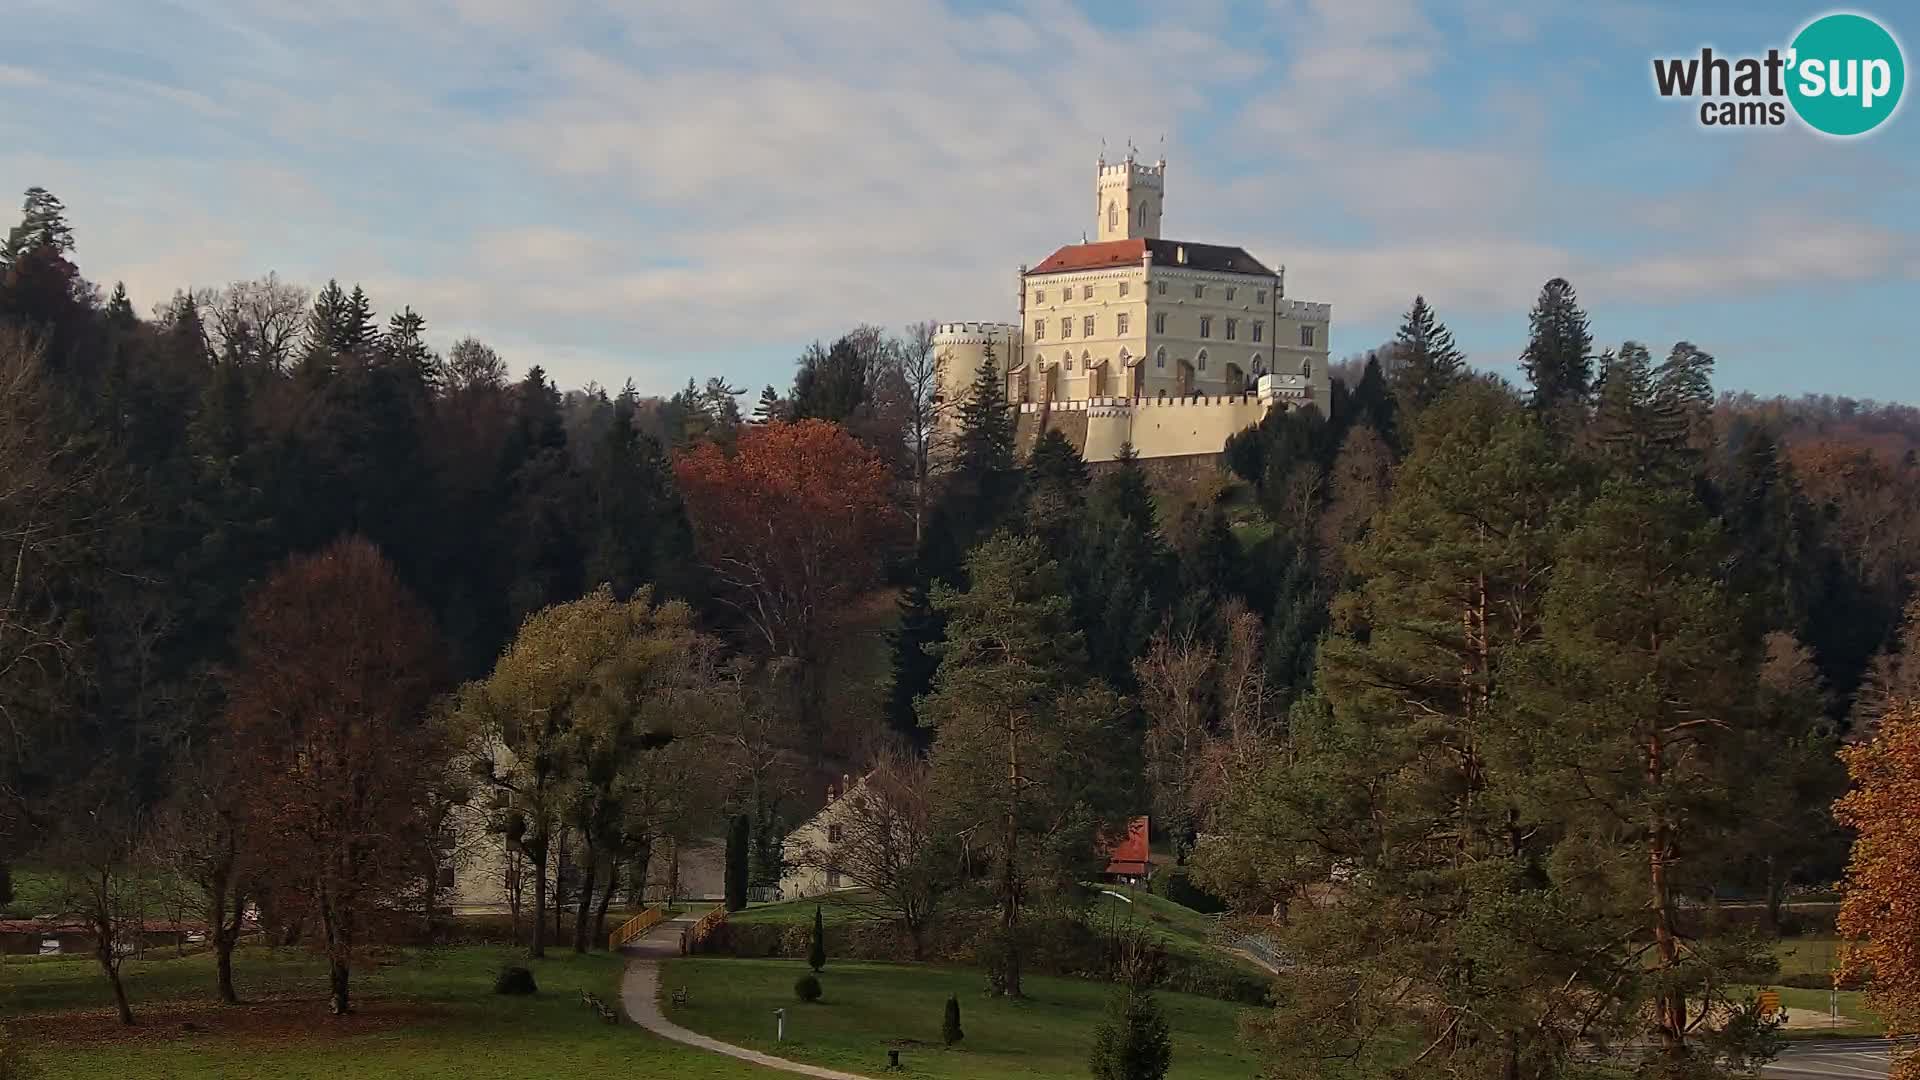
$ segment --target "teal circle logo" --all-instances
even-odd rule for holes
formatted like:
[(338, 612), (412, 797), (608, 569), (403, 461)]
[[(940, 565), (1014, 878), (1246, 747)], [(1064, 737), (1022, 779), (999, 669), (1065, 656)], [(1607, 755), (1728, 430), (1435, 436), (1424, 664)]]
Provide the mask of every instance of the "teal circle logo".
[(1789, 56), (1788, 96), (1794, 110), (1807, 125), (1827, 135), (1847, 137), (1868, 133), (1894, 114), (1904, 90), (1904, 59), (1899, 45), (1890, 32), (1873, 19), (1857, 14), (1836, 12), (1812, 21), (1794, 37)]

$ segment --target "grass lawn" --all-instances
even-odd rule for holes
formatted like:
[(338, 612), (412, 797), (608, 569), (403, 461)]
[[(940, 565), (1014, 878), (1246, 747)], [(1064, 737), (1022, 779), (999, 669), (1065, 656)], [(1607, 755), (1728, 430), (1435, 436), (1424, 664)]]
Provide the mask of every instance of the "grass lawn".
[[(1766, 988), (1779, 992), (1782, 1005), (1796, 1021), (1796, 1027), (1785, 1032), (1789, 1038), (1853, 1037), (1882, 1035), (1885, 1031), (1879, 1020), (1866, 1006), (1863, 992), (1842, 990), (1837, 995), (1837, 1009), (1842, 1018), (1855, 1021), (1838, 1027), (1816, 1026), (1799, 1027), (1800, 1022), (1818, 1020), (1828, 1017), (1836, 999), (1826, 989), (1806, 989), (1774, 985)], [(1829, 976), (1839, 944), (1832, 936), (1805, 936), (1781, 939), (1772, 949), (1780, 962), (1780, 976), (1805, 975)]]
[(582, 958), (563, 951), (532, 965), (541, 992), (533, 998), (501, 998), (490, 991), (497, 968), (521, 954), (505, 947), (465, 947), (397, 952), (376, 970), (355, 974), (356, 1014), (341, 1021), (326, 1014), (322, 969), (312, 956), (295, 950), (243, 949), (236, 957), (236, 980), (247, 1005), (226, 1008), (213, 1003), (210, 956), (129, 961), (125, 972), (139, 1025), (129, 1032), (112, 1019), (106, 988), (90, 961), (70, 958), (6, 958), (0, 962), (0, 1008), (50, 1078), (85, 1080), (170, 1080), (177, 1078), (320, 1080), (341, 1077), (420, 1080), (569, 1080), (594, 1075), (670, 1080), (772, 1080), (779, 1075), (732, 1059), (667, 1042), (630, 1025), (609, 1026), (579, 1002), (584, 988), (617, 1005), (621, 958), (599, 953)]
[[(800, 961), (685, 958), (666, 961), (661, 985), (690, 988), (689, 1006), (667, 1008), (670, 1019), (703, 1033), (795, 1060), (880, 1076), (889, 1045), (904, 1045), (902, 1057), (909, 1075), (971, 1080), (1005, 1077), (1076, 1078), (1087, 1076), (1087, 1055), (1112, 985), (1078, 980), (1030, 976), (1025, 981), (1029, 1000), (1013, 1002), (985, 997), (980, 974), (969, 969), (831, 961), (821, 979), (825, 993), (819, 1003), (802, 1004), (793, 996), (793, 981), (808, 969)], [(1173, 1078), (1248, 1078), (1258, 1071), (1257, 1058), (1237, 1039), (1238, 1006), (1190, 994), (1157, 994), (1174, 1036)], [(942, 1047), (940, 1031), (944, 1004), (950, 993), (960, 999), (965, 1040), (952, 1051)], [(787, 1041), (775, 1044), (772, 1009), (787, 1008)]]
[(821, 909), (823, 922), (830, 925), (869, 918), (869, 914), (855, 909), (852, 904), (867, 896), (866, 890), (847, 890), (816, 897), (755, 904), (728, 916), (728, 922), (746, 925), (811, 925), (816, 905)]

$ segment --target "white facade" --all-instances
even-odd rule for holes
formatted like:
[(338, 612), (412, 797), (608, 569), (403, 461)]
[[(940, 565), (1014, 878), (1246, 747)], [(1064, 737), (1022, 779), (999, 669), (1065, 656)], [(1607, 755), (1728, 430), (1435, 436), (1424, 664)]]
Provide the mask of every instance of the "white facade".
[(1020, 316), (1017, 323), (943, 323), (935, 339), (943, 400), (951, 407), (963, 399), (990, 350), (1012, 405), (1043, 423), (1056, 412), (1086, 412), (1087, 430), (1083, 453), (1087, 461), (1111, 460), (1126, 442), (1143, 458), (1219, 453), (1228, 437), (1260, 420), (1271, 407), (1329, 406), (1328, 347), (1331, 306), (1287, 297), (1284, 271), (1275, 272), (1238, 247), (1175, 241), (1161, 238), (1167, 163), (1137, 163), (1131, 156), (1122, 163), (1096, 163), (1097, 242), (1064, 246), (1038, 265), (1020, 269)]

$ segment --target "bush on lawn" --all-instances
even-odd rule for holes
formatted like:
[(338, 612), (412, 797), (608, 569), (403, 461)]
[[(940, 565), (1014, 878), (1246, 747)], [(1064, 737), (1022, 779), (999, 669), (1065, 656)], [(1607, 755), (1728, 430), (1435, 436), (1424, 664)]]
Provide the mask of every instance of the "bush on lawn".
[(960, 1007), (956, 995), (950, 995), (945, 1005), (942, 1026), (943, 1043), (949, 1047), (962, 1040), (964, 1036), (960, 1021)]
[(1149, 886), (1153, 893), (1203, 914), (1221, 913), (1227, 910), (1227, 905), (1223, 900), (1200, 887), (1192, 881), (1188, 866), (1176, 866), (1161, 869), (1151, 878)]
[(538, 991), (533, 974), (528, 968), (519, 966), (506, 966), (501, 969), (496, 978), (494, 989), (496, 994), (507, 995), (532, 995)]
[(815, 975), (809, 973), (801, 976), (794, 982), (794, 992), (800, 1001), (808, 1003), (816, 1002), (822, 997), (823, 991), (820, 981)]

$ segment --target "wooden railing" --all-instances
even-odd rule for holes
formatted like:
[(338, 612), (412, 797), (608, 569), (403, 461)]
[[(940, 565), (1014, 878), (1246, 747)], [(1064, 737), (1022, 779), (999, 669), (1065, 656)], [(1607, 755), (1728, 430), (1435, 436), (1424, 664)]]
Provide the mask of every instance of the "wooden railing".
[(616, 951), (629, 942), (639, 937), (666, 918), (666, 911), (663, 904), (647, 908), (629, 919), (609, 935), (609, 951)]
[(728, 913), (724, 907), (715, 907), (705, 915), (682, 937), (682, 953), (691, 954), (702, 952), (709, 939), (726, 923)]

